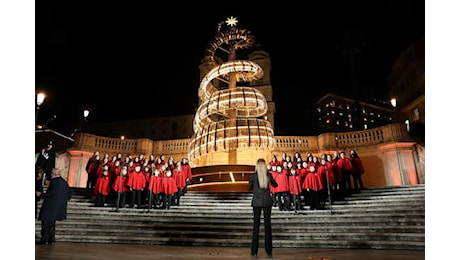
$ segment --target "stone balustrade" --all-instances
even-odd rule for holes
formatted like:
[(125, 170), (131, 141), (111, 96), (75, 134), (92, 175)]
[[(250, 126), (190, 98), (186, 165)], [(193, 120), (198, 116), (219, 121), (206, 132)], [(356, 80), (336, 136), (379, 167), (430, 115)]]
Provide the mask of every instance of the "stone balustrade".
[[(420, 162), (415, 151), (415, 143), (410, 140), (404, 124), (392, 124), (372, 129), (337, 133), (326, 133), (316, 136), (275, 136), (276, 143), (274, 150), (264, 155), (266, 160), (270, 160), (273, 154), (280, 155), (284, 153), (292, 156), (294, 152), (298, 152), (303, 156), (307, 153), (318, 155), (335, 151), (348, 151), (353, 148), (358, 151), (362, 159), (368, 168), (368, 172), (373, 172), (374, 176), (367, 174), (365, 178), (372, 186), (387, 185), (412, 184), (424, 179), (424, 168), (419, 166), (425, 163)], [(77, 180), (74, 186), (81, 187), (85, 182), (86, 174), (84, 170), (84, 165), (95, 150), (103, 154), (113, 155), (119, 153), (126, 155), (134, 155), (143, 154), (147, 156), (151, 154), (159, 156), (172, 157), (177, 161), (188, 157), (190, 139), (163, 140), (137, 139), (123, 139), (97, 136), (80, 132), (77, 136), (73, 146), (67, 151), (70, 156), (70, 163), (68, 175), (70, 180)], [(247, 164), (254, 161), (262, 155), (241, 150), (241, 164)], [(218, 163), (205, 163), (205, 165), (214, 165), (225, 164), (217, 154), (214, 158)], [(401, 160), (394, 162), (395, 158), (405, 158), (403, 163)], [(404, 156), (394, 157), (395, 152)], [(408, 164), (411, 170), (408, 172)]]
[[(390, 142), (409, 141), (409, 136), (403, 124), (392, 124), (372, 129), (340, 133), (327, 133), (316, 136), (276, 136), (275, 152), (291, 153), (297, 151), (308, 151), (313, 153), (333, 149), (338, 149), (343, 150), (360, 147), (381, 144)], [(118, 153), (129, 154), (152, 154), (169, 156), (180, 155), (183, 157), (187, 157), (190, 139), (162, 140), (155, 141), (148, 139), (126, 139), (103, 137), (84, 133), (77, 136), (73, 149), (94, 151), (98, 150), (102, 153), (114, 154)]]

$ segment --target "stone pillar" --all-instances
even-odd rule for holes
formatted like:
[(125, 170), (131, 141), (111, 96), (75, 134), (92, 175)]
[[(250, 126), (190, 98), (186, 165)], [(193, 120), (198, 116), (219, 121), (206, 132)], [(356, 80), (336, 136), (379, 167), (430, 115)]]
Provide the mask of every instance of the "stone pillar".
[(147, 156), (153, 153), (153, 142), (152, 140), (143, 138), (144, 139), (136, 139), (136, 153), (141, 154), (143, 154)]
[(417, 169), (416, 165), (413, 151), (415, 143), (413, 142), (399, 142), (379, 146), (379, 150), (383, 151), (383, 159), (386, 182), (386, 186), (390, 186), (413, 185), (419, 184)]
[(93, 154), (93, 152), (78, 150), (68, 150), (70, 157), (69, 169), (68, 174), (68, 178), (67, 180), (70, 187), (86, 188), (87, 179), (88, 175), (85, 169), (88, 160)]
[(338, 150), (338, 146), (336, 140), (336, 134), (334, 133), (326, 133), (318, 136), (317, 141), (317, 149), (320, 151), (327, 151), (332, 154), (331, 150), (332, 151)]

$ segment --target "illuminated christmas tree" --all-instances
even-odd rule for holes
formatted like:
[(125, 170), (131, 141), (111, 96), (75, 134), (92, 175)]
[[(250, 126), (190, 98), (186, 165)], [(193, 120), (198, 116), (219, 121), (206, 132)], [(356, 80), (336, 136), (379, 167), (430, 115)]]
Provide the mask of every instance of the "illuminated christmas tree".
[(231, 17), (224, 22), (218, 24), (216, 36), (209, 44), (205, 52), (204, 63), (209, 70), (202, 78), (199, 88), (199, 106), (195, 115), (193, 127), (194, 133), (191, 139), (189, 153), (190, 164), (194, 167), (217, 165), (254, 165), (258, 158), (264, 158), (269, 159), (275, 144), (274, 134), (272, 126), (266, 117), (268, 108), (266, 98), (258, 89), (248, 86), (250, 82), (261, 79), (264, 73), (261, 67), (255, 62), (246, 59), (237, 59), (237, 52), (249, 49), (255, 45), (256, 39), (249, 30), (237, 28), (238, 19)]

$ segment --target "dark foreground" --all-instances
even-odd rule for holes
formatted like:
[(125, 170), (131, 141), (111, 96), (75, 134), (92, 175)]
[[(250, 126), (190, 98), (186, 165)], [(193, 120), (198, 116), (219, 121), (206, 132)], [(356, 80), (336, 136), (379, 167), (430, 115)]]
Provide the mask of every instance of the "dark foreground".
[[(234, 247), (202, 247), (180, 246), (145, 245), (111, 244), (71, 243), (58, 242), (53, 245), (35, 245), (35, 259), (48, 259), (57, 260), (80, 259), (115, 260), (122, 259), (126, 260), (161, 259), (169, 260), (182, 259), (197, 259), (201, 260), (212, 259), (236, 259), (240, 260), (249, 259), (269, 259), (263, 248), (259, 248), (259, 255), (256, 257), (251, 257), (249, 248)], [(274, 248), (272, 259), (299, 259), (303, 260), (312, 259), (337, 260), (425, 260), (425, 251), (386, 250), (364, 249), (321, 249), (299, 248)]]

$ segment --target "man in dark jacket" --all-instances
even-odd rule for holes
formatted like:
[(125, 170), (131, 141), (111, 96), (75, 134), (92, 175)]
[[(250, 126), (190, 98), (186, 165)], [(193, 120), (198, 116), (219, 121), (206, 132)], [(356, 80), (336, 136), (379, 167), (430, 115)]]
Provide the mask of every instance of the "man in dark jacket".
[(50, 141), (47, 145), (47, 147), (42, 149), (39, 153), (36, 163), (36, 166), (42, 168), (44, 171), (44, 178), (48, 181), (52, 180), (51, 179), (51, 173), (52, 169), (56, 167), (56, 152), (52, 141)]
[(70, 199), (72, 195), (72, 189), (69, 187), (67, 182), (61, 177), (58, 169), (54, 168), (51, 172), (51, 180), (49, 186), (46, 191), (41, 209), (39, 215), (38, 219), (42, 221), (41, 234), (41, 238), (39, 244), (53, 244), (55, 241), (55, 226), (57, 220), (65, 220), (67, 216), (67, 203)]

